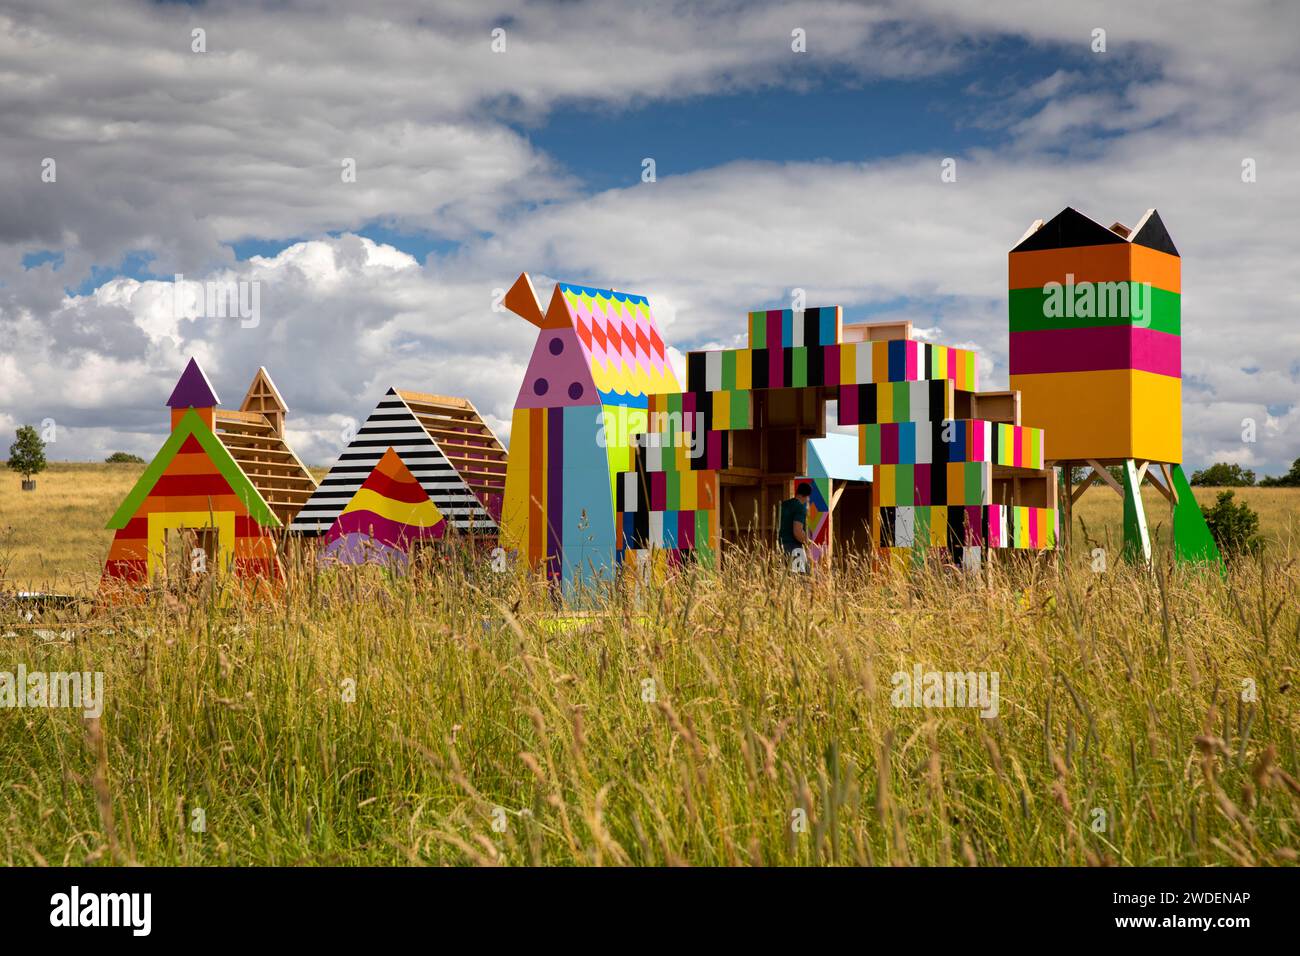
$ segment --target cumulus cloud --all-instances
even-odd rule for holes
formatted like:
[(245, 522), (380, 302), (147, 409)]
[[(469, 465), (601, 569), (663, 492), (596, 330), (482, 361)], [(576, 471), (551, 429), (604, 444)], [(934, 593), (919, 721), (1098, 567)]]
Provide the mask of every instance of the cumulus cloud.
[[(292, 408), (292, 435), (305, 459), (325, 463), (339, 450), (342, 425), (365, 416), (388, 385), (468, 395), (503, 433), (533, 340), (529, 325), (492, 307), (495, 293), (528, 268), (545, 296), (553, 277), (647, 293), (675, 349), (737, 344), (746, 309), (781, 305), (800, 287), (809, 301), (910, 318), (938, 340), (979, 347), (986, 384), (1006, 383), (1006, 252), (1030, 222), (1072, 204), (1103, 222), (1134, 222), (1148, 206), (1159, 206), (1184, 257), (1185, 456), (1192, 463), (1231, 457), (1270, 472), (1300, 454), (1295, 398), (1300, 359), (1289, 215), (1300, 196), (1300, 176), (1291, 160), (1300, 123), (1299, 70), (1290, 51), (1298, 16), (1289, 5), (1101, 5), (1045, 11), (1040, 4), (696, 4), (628, 10), (591, 4), (382, 4), (373, 17), (249, 1), (191, 7), (124, 2), (81, 7), (14, 0), (0, 7), (0, 139), (12, 145), (1, 168), (0, 284), (0, 424), (53, 417), (62, 424), (59, 457), (93, 457), (118, 448), (151, 454), (166, 426), (161, 404), (189, 354), (202, 360), (227, 404), (236, 404), (257, 366), (266, 364)], [(530, 143), (526, 130), (574, 101), (624, 109), (653, 101), (810, 81), (788, 69), (791, 27), (805, 27), (820, 72), (862, 81), (925, 78), (979, 58), (981, 45), (1012, 35), (1040, 45), (1087, 46), (1092, 28), (1106, 27), (1114, 82), (1063, 68), (972, 112), (963, 122), (1004, 132), (998, 146), (956, 152), (958, 181), (941, 183), (938, 154), (901, 155), (868, 163), (733, 162), (597, 195)], [(165, 282), (112, 277), (82, 296), (64, 290), (143, 249), (156, 274), (259, 283), (262, 320), (252, 329), (235, 320), (176, 318)], [(374, 221), (455, 243), (425, 261), (351, 233)], [(229, 243), (243, 239), (294, 241), (277, 254), (235, 262)], [(22, 269), (24, 255), (56, 248), (64, 261)], [(58, 184), (39, 184), (39, 161), (58, 158)], [(1255, 445), (1240, 443), (1242, 417), (1260, 423)], [(491, 53), (492, 27), (506, 28), (508, 53)], [(194, 27), (206, 29), (207, 54), (189, 52)], [(341, 182), (340, 161), (357, 159), (357, 183)], [(1258, 183), (1240, 181), (1243, 158), (1258, 162)]]

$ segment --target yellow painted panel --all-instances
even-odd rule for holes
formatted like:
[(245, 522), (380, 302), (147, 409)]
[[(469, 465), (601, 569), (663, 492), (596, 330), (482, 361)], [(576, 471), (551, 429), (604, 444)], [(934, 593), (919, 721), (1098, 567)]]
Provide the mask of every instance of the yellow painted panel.
[(730, 392), (724, 390), (713, 393), (713, 428), (718, 429), (730, 430)]
[(947, 507), (930, 507), (930, 545), (934, 547), (941, 547), (947, 544)]
[(841, 384), (850, 384), (857, 383), (856, 372), (856, 349), (854, 344), (841, 344), (839, 348), (840, 356), (840, 376), (839, 380)]
[(896, 480), (897, 466), (891, 465), (882, 465), (877, 468), (880, 487), (880, 506), (884, 507), (896, 505)]
[(740, 390), (749, 390), (752, 386), (752, 349), (740, 349), (736, 357), (736, 374), (735, 389)]
[(1177, 462), (1181, 460), (1181, 379), (1141, 371), (1122, 369), (1115, 370), (1011, 375), (1010, 387), (1021, 391), (1023, 424), (1045, 429), (1044, 444), (1054, 461), (1094, 458), (1130, 458)]
[(1010, 375), (1010, 388), (1021, 390), (1022, 423), (1044, 429), (1055, 460), (1131, 457), (1131, 399), (1130, 370), (1116, 370)]
[(679, 511), (693, 511), (697, 509), (698, 485), (697, 472), (686, 471), (679, 473)]
[(529, 433), (529, 409), (517, 409), (513, 412), (510, 444), (500, 526), (503, 546), (526, 553), (530, 475), (530, 445), (532, 437)]
[(877, 399), (876, 422), (894, 422), (893, 411), (893, 398), (894, 390), (891, 384), (881, 383), (876, 386), (875, 392)]
[(1181, 430), (1182, 426), (1181, 405), (1181, 379), (1138, 370), (1132, 371), (1133, 439), (1135, 450), (1134, 457), (1166, 462), (1182, 462)]
[(147, 531), (148, 539), (147, 572), (150, 577), (163, 570), (165, 558), (166, 531), (182, 528), (204, 528), (215, 527), (218, 531), (218, 564), (221, 571), (229, 570), (234, 553), (235, 531), (235, 513), (228, 511), (188, 512), (154, 512), (149, 514)]

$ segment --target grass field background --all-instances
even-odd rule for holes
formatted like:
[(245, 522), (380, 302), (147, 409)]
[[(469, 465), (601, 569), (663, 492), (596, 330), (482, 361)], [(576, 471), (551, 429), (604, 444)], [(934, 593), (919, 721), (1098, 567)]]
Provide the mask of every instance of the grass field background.
[[(0, 709), (0, 864), (615, 864), (1294, 865), (1300, 846), (1300, 571), (1295, 560), (1296, 491), (1246, 489), (1271, 543), (1263, 558), (1235, 565), (1228, 574), (1158, 564), (1149, 572), (1111, 561), (1105, 574), (1090, 573), (1084, 553), (1064, 565), (1006, 559), (979, 577), (935, 571), (877, 575), (860, 566), (806, 580), (759, 556), (598, 595), (584, 614), (563, 611), (534, 579), (464, 556), (400, 579), (375, 569), (317, 574), (295, 567), (279, 601), (247, 601), (237, 594), (155, 595), (145, 605), (55, 612), (30, 622), (0, 608), (0, 670), (102, 671), (107, 701), (98, 720), (69, 709)], [(100, 529), (139, 469), (56, 465), (28, 495), (6, 487), (0, 501), (12, 587), (92, 588), (109, 534)], [(894, 674), (923, 670), (999, 673), (999, 714), (987, 720), (970, 708), (895, 707)], [(1080, 511), (1092, 537), (1118, 551), (1118, 497), (1090, 490)]]
[[(144, 466), (70, 463), (52, 463), (48, 471), (39, 475), (36, 492), (21, 492), (18, 476), (0, 471), (0, 569), (6, 569), (9, 588), (92, 594), (98, 586), (100, 571), (113, 536), (104, 526), (142, 472)], [(1234, 490), (1261, 515), (1261, 530), (1276, 555), (1300, 555), (1300, 488), (1246, 488)], [(1076, 542), (1105, 546), (1109, 554), (1117, 554), (1122, 540), (1122, 500), (1108, 487), (1094, 486), (1085, 492), (1075, 511)], [(1171, 525), (1169, 507), (1159, 493), (1148, 487), (1143, 492), (1152, 541), (1167, 539)], [(1195, 488), (1194, 493), (1202, 504), (1212, 504), (1220, 488)], [(327, 469), (316, 468), (313, 472), (319, 480)]]

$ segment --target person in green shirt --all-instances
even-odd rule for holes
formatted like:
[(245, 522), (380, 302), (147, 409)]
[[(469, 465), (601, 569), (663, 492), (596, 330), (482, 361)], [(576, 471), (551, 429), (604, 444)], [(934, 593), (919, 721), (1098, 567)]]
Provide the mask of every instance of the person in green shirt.
[(779, 539), (782, 549), (790, 555), (801, 548), (807, 556), (809, 549), (809, 540), (806, 530), (808, 504), (812, 489), (810, 483), (802, 482), (797, 486), (795, 497), (783, 501), (780, 508)]

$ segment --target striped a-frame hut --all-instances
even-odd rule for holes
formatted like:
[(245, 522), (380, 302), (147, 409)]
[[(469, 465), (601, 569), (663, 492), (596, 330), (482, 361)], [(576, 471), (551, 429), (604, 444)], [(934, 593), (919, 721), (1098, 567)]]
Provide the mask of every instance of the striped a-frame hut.
[(279, 517), (215, 432), (217, 396), (198, 363), (191, 359), (167, 403), (172, 411), (172, 429), (168, 438), (107, 525), (116, 532), (101, 580), (101, 587), (116, 585), (140, 586), (171, 572), (187, 574), (216, 571), (250, 579), (282, 577), (271, 532), (282, 526)]
[(495, 541), (505, 485), (508, 453), (473, 404), (466, 398), (389, 388), (320, 484), (293, 519), (290, 530), (308, 537), (325, 535), (389, 450), (394, 451), (446, 521), (447, 533), (473, 536), (476, 540)]

